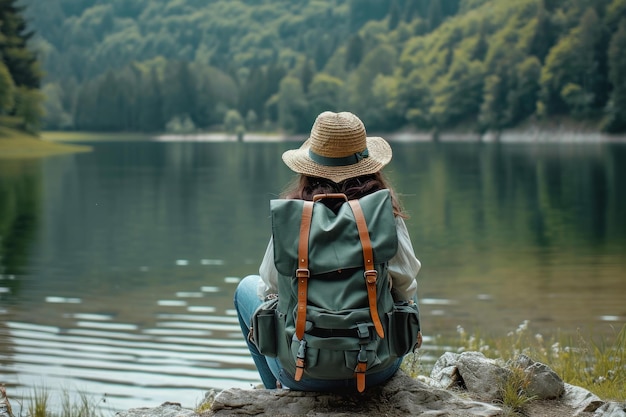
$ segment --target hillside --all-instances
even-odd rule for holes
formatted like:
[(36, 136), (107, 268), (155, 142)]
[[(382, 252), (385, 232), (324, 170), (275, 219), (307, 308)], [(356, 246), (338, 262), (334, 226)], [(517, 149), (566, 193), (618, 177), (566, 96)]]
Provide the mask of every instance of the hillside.
[(360, 115), (371, 131), (391, 131), (406, 127), (422, 130), (444, 129), (462, 125), (477, 130), (496, 130), (515, 126), (526, 120), (563, 116), (592, 120), (609, 132), (626, 130), (626, 60), (620, 52), (626, 50), (626, 0), (519, 0), (511, 3), (495, 0), (218, 0), (205, 1), (191, 0), (22, 0), (36, 36), (34, 46), (40, 50), (44, 68), (43, 91), (47, 98), (45, 124), (48, 128), (111, 131), (183, 131), (221, 129), (228, 118), (227, 126), (245, 125), (248, 130), (278, 129), (290, 132), (306, 132), (316, 114), (323, 110), (348, 109)]

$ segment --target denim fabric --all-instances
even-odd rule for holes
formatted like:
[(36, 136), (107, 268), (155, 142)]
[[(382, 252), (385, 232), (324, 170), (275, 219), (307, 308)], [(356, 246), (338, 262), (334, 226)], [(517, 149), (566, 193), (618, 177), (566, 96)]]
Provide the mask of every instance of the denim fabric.
[[(284, 388), (301, 391), (331, 391), (356, 390), (356, 383), (354, 378), (342, 380), (320, 380), (304, 378), (296, 382), (287, 372), (283, 370), (277, 358), (266, 357), (260, 353), (254, 344), (248, 340), (248, 336), (251, 319), (254, 312), (263, 302), (257, 295), (257, 287), (261, 279), (259, 275), (252, 275), (244, 278), (239, 284), (235, 292), (234, 303), (241, 329), (264, 386), (269, 389), (275, 388), (278, 380)], [(402, 357), (391, 366), (386, 369), (373, 374), (367, 375), (366, 382), (367, 387), (378, 385), (386, 381), (394, 375), (401, 365)]]

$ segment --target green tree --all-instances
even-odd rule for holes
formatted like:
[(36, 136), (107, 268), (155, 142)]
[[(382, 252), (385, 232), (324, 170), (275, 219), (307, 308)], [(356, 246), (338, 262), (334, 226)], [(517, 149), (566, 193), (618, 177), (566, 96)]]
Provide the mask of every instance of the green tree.
[(235, 109), (227, 110), (224, 120), (224, 128), (228, 133), (232, 134), (236, 134), (239, 128), (245, 126), (244, 120), (239, 111)]
[(5, 63), (0, 62), (0, 112), (5, 114), (9, 112), (13, 109), (14, 103), (15, 87), (14, 82), (8, 69), (4, 64)]
[(254, 111), (255, 110), (249, 110), (246, 114), (245, 121), (245, 125), (249, 131), (250, 130), (255, 129), (259, 121), (259, 119), (257, 115)]
[(431, 31), (435, 29), (443, 22), (444, 18), (444, 14), (442, 4), (443, 0), (430, 0), (430, 5), (428, 11), (428, 19), (427, 17), (429, 29)]
[(166, 125), (166, 131), (170, 133), (179, 134), (187, 134), (192, 133), (197, 129), (191, 118), (188, 114), (181, 114), (173, 117)]
[(405, 22), (409, 22), (411, 21), (415, 18), (419, 17), (420, 12), (419, 7), (419, 2), (415, 0), (410, 0), (406, 1), (403, 13)]
[(364, 119), (368, 119), (368, 124), (372, 129), (380, 128), (377, 124), (387, 119), (381, 112), (384, 107), (373, 105), (376, 99), (372, 88), (376, 79), (379, 75), (386, 76), (392, 76), (397, 58), (397, 54), (394, 48), (389, 45), (383, 44), (369, 51), (366, 55), (357, 69), (352, 72), (345, 83), (345, 93), (348, 99), (342, 99), (342, 104), (344, 103), (357, 114)]
[(69, 129), (73, 128), (73, 122), (71, 114), (64, 109), (63, 100), (63, 91), (61, 87), (58, 83), (48, 83), (43, 86), (42, 92), (45, 98), (44, 105), (44, 109), (45, 115), (43, 121), (47, 128), (52, 129)]
[(607, 107), (607, 115), (603, 127), (606, 131), (613, 132), (621, 132), (626, 131), (626, 54), (623, 52), (626, 51), (626, 18), (623, 18), (620, 23), (618, 29), (613, 36), (610, 43), (608, 52), (609, 66), (609, 75), (612, 86), (612, 90), (609, 103)]
[(341, 93), (344, 84), (342, 80), (325, 73), (316, 74), (311, 83), (307, 97), (309, 104), (311, 114), (315, 115), (325, 111), (337, 111), (339, 107), (340, 91)]
[(388, 0), (348, 0), (348, 15), (350, 30), (353, 33), (357, 31), (366, 23), (371, 20), (381, 20), (386, 16), (389, 8)]
[[(596, 51), (602, 39), (602, 29), (599, 18), (593, 8), (589, 8), (582, 17), (580, 24), (573, 29), (550, 50), (541, 74), (541, 100), (545, 104), (547, 113), (552, 114), (567, 113), (571, 108), (572, 101), (566, 102), (564, 98), (564, 89), (568, 84), (577, 85), (582, 88), (581, 94), (576, 94), (577, 97), (593, 97), (589, 100), (584, 100), (585, 105), (584, 109), (577, 108), (577, 112), (588, 114), (591, 109), (591, 104), (595, 102), (594, 96), (602, 84), (603, 75), (598, 72), (599, 64)], [(573, 90), (569, 89), (571, 98)]]
[(403, 116), (406, 121), (418, 129), (429, 129), (432, 125), (432, 121), (430, 113), (430, 109), (433, 103), (431, 86), (428, 85), (420, 70), (413, 70), (408, 76), (400, 79), (396, 79), (395, 85), (390, 86), (390, 90), (389, 99), (387, 105), (393, 113)]
[(165, 67), (163, 77), (161, 92), (163, 99), (163, 114), (164, 120), (172, 120), (175, 116), (179, 116), (185, 114), (190, 116), (193, 115), (196, 109), (197, 97), (197, 91), (195, 87), (196, 80), (188, 62), (179, 61), (175, 62), (168, 62)]
[(8, 69), (17, 87), (25, 87), (29, 89), (34, 89), (39, 88), (41, 79), (41, 73), (36, 55), (28, 47), (28, 42), (34, 34), (33, 30), (28, 32), (26, 22), (23, 16), (24, 7), (17, 5), (18, 0), (2, 0), (0, 4), (0, 54), (2, 61)]
[(435, 126), (442, 127), (459, 123), (465, 120), (475, 119), (480, 109), (483, 94), (484, 78), (484, 69), (482, 63), (475, 61), (470, 61), (459, 52), (455, 52), (455, 57), (448, 73), (435, 85), (433, 90), (434, 102), (430, 110)]
[(42, 104), (44, 97), (40, 90), (32, 88), (28, 88), (24, 86), (17, 87), (15, 102), (15, 115), (22, 119), (23, 127), (27, 131), (35, 133), (39, 130), (42, 118), (44, 114), (43, 111)]
[(300, 78), (305, 95), (308, 92), (309, 86), (315, 75), (315, 65), (313, 61), (309, 59), (305, 59), (301, 65), (300, 74)]
[(362, 38), (357, 34), (350, 38), (348, 42), (347, 47), (345, 62), (345, 69), (349, 71), (359, 66), (363, 57), (364, 53), (364, 43)]
[(99, 116), (97, 105), (97, 91), (99, 87), (97, 80), (94, 80), (89, 82), (84, 83), (79, 89), (77, 96), (74, 115), (75, 127), (80, 130), (96, 130), (99, 128), (97, 120)]
[(309, 129), (310, 117), (308, 104), (302, 86), (301, 82), (298, 78), (291, 76), (287, 76), (281, 81), (278, 96), (278, 121), (281, 128), (288, 132), (297, 133), (305, 132)]
[(529, 56), (515, 67), (515, 86), (509, 93), (507, 98), (508, 108), (507, 116), (508, 124), (512, 126), (535, 113), (536, 109), (536, 105), (539, 95), (540, 88), (539, 83), (541, 71), (541, 64), (536, 56)]
[(162, 110), (163, 105), (162, 101), (161, 86), (156, 71), (153, 67), (142, 74), (138, 82), (138, 95), (136, 99), (137, 106), (136, 113), (136, 129), (145, 132), (163, 131), (164, 126)]
[(388, 27), (391, 30), (395, 30), (398, 26), (401, 19), (401, 9), (399, 4), (397, 0), (392, 0), (390, 4), (389, 14)]
[(546, 5), (547, 0), (539, 0), (538, 5), (535, 29), (530, 46), (529, 53), (536, 56), (542, 63), (549, 52), (555, 41), (555, 32), (556, 32)]

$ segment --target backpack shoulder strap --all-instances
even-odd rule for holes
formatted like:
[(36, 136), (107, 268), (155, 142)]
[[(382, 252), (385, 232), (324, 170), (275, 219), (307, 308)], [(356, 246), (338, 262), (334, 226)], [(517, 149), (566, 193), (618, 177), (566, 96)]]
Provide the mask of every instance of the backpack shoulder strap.
[(309, 237), (311, 225), (313, 208), (314, 204), (310, 201), (305, 201), (303, 206), (298, 247), (298, 268), (296, 271), (296, 278), (298, 281), (298, 298), (297, 311), (296, 334), (298, 340), (303, 340), (306, 321), (307, 293), (308, 281), (310, 274), (308, 267)]
[(308, 268), (308, 256), (309, 238), (314, 204), (310, 201), (305, 201), (303, 205), (303, 209), (300, 227), (298, 250), (298, 268), (296, 271), (296, 279), (298, 280), (297, 289), (298, 294), (297, 299), (297, 314), (295, 335), (300, 342), (300, 346), (296, 361), (296, 371), (294, 377), (296, 381), (300, 381), (303, 375), (305, 364), (305, 355), (306, 343), (304, 340), (304, 333), (306, 325), (307, 294), (308, 288), (308, 280), (310, 276), (310, 272)]
[(379, 337), (384, 338), (384, 331), (378, 313), (376, 288), (377, 272), (374, 266), (374, 261), (372, 245), (369, 234), (366, 221), (360, 204), (358, 200), (350, 200), (349, 203), (354, 215), (360, 238), (363, 252), (364, 266), (364, 275), (367, 287), (370, 314), (377, 333)]

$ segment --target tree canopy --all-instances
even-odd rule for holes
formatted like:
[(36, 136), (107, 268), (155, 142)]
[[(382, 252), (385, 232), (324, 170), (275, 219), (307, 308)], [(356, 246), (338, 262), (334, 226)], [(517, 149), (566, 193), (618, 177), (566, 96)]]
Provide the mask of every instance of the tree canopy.
[[(47, 128), (123, 131), (162, 131), (174, 125), (201, 130), (223, 128), (226, 117), (236, 110), (250, 129), (265, 128), (304, 133), (321, 110), (350, 110), (360, 115), (370, 130), (387, 131), (410, 127), (423, 130), (463, 127), (479, 130), (497, 130), (517, 125), (529, 119), (565, 116), (594, 121), (613, 133), (626, 130), (622, 53), (626, 0), (418, 0), (119, 0), (22, 0), (31, 30), (38, 34), (32, 39), (41, 56), (46, 75), (43, 79), (46, 114), (44, 121)], [(40, 77), (32, 56), (13, 54), (19, 60), (2, 59), (13, 79), (0, 66), (0, 109), (13, 109), (20, 100), (9, 98), (39, 86)], [(22, 44), (32, 37), (20, 19), (7, 18), (16, 1), (1, 0), (0, 7), (4, 30), (12, 27)], [(12, 68), (28, 68), (17, 78)], [(0, 52), (11, 54), (5, 40)]]
[(41, 73), (37, 57), (33, 51), (27, 46), (34, 33), (28, 29), (26, 21), (23, 16), (24, 7), (17, 5), (18, 0), (0, 0), (0, 116), (17, 119), (17, 124), (24, 129), (34, 131), (38, 129), (42, 113), (41, 103), (44, 99), (39, 90), (41, 78)]

